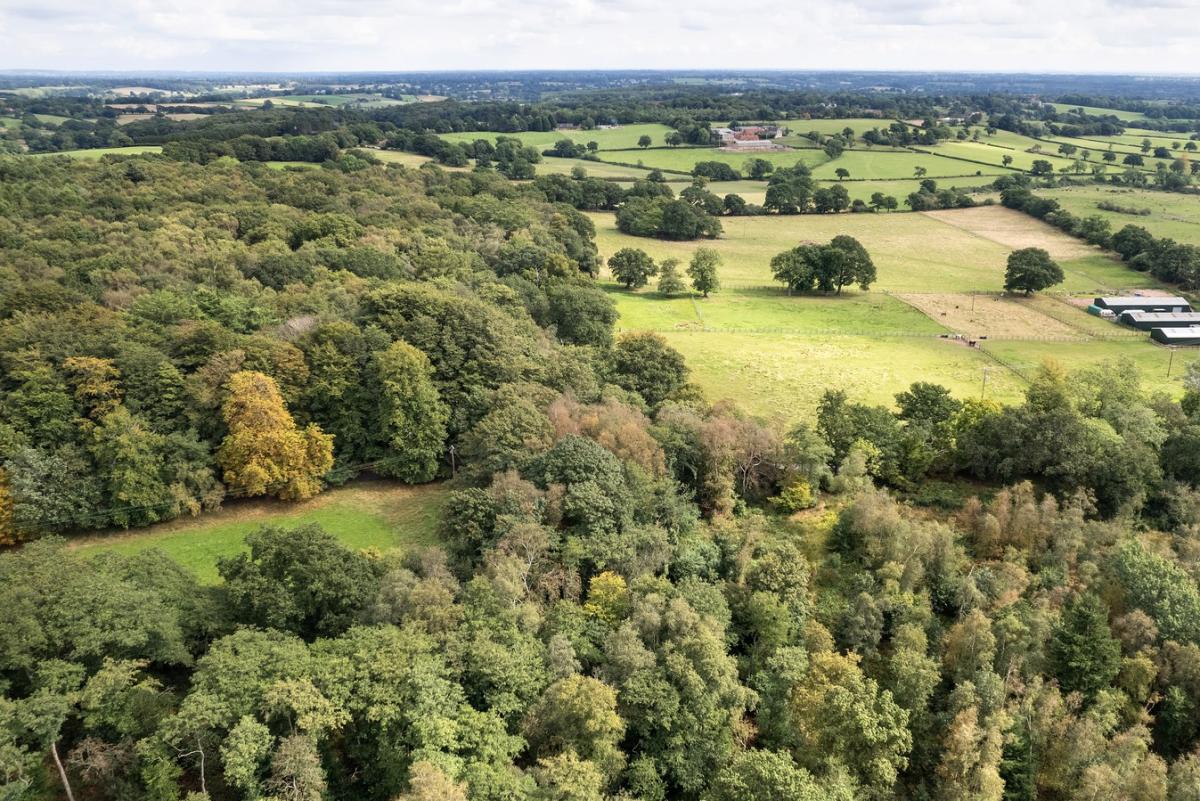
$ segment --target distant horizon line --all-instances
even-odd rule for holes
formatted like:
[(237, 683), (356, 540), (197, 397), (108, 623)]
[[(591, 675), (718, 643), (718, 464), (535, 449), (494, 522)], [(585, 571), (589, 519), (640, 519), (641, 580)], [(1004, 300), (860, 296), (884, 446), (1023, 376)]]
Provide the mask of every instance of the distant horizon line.
[(396, 75), (479, 74), (535, 74), (634, 73), (750, 76), (761, 74), (834, 74), (885, 75), (919, 75), (1002, 76), (1006, 75), (1080, 77), (1138, 77), (1168, 79), (1200, 79), (1200, 72), (1079, 71), (1041, 70), (866, 69), (844, 68), (754, 68), (732, 69), (637, 67), (605, 68), (572, 67), (508, 68), (369, 69), (276, 70), (251, 68), (144, 68), (80, 68), (62, 69), (27, 67), (0, 67), (0, 75), (9, 76), (29, 75), (82, 76), (178, 75), (199, 76), (247, 75), (262, 76)]

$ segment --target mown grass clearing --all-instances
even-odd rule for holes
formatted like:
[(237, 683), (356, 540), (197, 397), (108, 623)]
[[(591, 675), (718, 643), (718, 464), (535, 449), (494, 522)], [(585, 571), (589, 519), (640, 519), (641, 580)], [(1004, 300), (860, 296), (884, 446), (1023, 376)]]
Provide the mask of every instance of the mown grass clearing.
[(44, 153), (32, 154), (38, 157), (57, 156), (65, 156), (80, 159), (98, 159), (106, 155), (128, 155), (157, 154), (162, 152), (161, 146), (149, 145), (133, 145), (135, 146), (84, 149), (63, 151), (52, 153)]
[(313, 162), (291, 161), (269, 161), (263, 162), (268, 168), (279, 170), (306, 169), (320, 169), (321, 165)]
[(246, 535), (264, 525), (292, 527), (316, 522), (351, 549), (376, 548), (384, 551), (435, 545), (441, 510), (447, 491), (439, 485), (411, 487), (383, 481), (364, 481), (327, 491), (311, 500), (297, 504), (266, 500), (231, 503), (216, 512), (127, 532), (111, 532), (73, 539), (70, 547), (86, 552), (111, 551), (127, 555), (151, 548), (161, 549), (182, 565), (195, 572), (203, 583), (217, 583), (216, 560), (242, 552)]

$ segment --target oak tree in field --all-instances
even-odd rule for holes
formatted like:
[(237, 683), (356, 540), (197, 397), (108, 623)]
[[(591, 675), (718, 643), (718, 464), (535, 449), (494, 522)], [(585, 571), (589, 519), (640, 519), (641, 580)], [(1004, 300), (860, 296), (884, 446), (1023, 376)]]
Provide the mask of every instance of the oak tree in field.
[(641, 148), (648, 148), (652, 143), (652, 138), (648, 135), (643, 134), (638, 138), (637, 145)]
[(231, 375), (226, 387), (228, 395), (221, 410), (228, 432), (217, 452), (217, 461), (223, 471), (224, 481), (231, 491), (248, 496), (270, 494), (286, 500), (304, 499), (317, 494), (321, 488), (321, 478), (333, 466), (332, 436), (326, 434), (314, 423), (300, 430), (286, 407), (275, 380), (259, 372), (243, 371)]
[(876, 279), (876, 268), (870, 256), (862, 245), (854, 238), (847, 235), (839, 235), (826, 245), (805, 244), (776, 255), (770, 262), (775, 279), (787, 285), (789, 293), (796, 291), (810, 291), (815, 288), (825, 292), (841, 293), (843, 287), (856, 283), (865, 291)]
[(1054, 171), (1054, 167), (1049, 161), (1042, 159), (1033, 160), (1030, 170), (1031, 174), (1038, 176), (1043, 176), (1052, 175)]
[(650, 256), (640, 249), (632, 248), (621, 248), (608, 259), (608, 265), (614, 277), (628, 289), (636, 289), (646, 285), (649, 278), (657, 273), (657, 268)]
[(835, 174), (839, 180), (844, 180), (850, 176), (849, 170), (843, 167), (840, 167), (835, 170)]
[(1047, 251), (1041, 248), (1025, 248), (1011, 252), (1007, 262), (1004, 287), (1006, 291), (1024, 291), (1027, 295), (1060, 283), (1064, 280), (1064, 274), (1060, 266), (1051, 259)]
[(869, 254), (857, 239), (848, 235), (839, 235), (832, 239), (829, 246), (831, 251), (827, 256), (826, 264), (818, 278), (819, 287), (827, 292), (832, 287), (839, 295), (844, 286), (856, 284), (865, 291), (876, 279), (876, 268)]
[(687, 285), (678, 272), (679, 260), (671, 258), (663, 261), (659, 267), (659, 279), (657, 288), (660, 293), (668, 296), (680, 293), (686, 290)]
[(711, 248), (699, 248), (693, 255), (687, 271), (694, 289), (702, 293), (703, 297), (708, 297), (709, 293), (718, 290), (720, 285), (717, 269), (721, 263), (721, 258), (718, 252)]

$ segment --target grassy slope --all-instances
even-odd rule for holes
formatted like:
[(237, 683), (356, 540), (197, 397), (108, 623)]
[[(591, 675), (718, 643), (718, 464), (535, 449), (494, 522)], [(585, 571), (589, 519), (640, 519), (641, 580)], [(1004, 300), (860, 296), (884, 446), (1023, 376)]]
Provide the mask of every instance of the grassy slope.
[(276, 501), (255, 501), (234, 503), (219, 511), (196, 518), (179, 520), (129, 532), (100, 534), (73, 540), (72, 547), (88, 552), (111, 551), (128, 554), (151, 548), (159, 548), (207, 582), (217, 582), (216, 562), (219, 558), (233, 555), (243, 550), (245, 535), (264, 525), (295, 526), (317, 522), (351, 548), (400, 549), (434, 544), (440, 512), (446, 496), (445, 490), (437, 485), (410, 487), (383, 481), (361, 482), (330, 490), (307, 502), (290, 504)]

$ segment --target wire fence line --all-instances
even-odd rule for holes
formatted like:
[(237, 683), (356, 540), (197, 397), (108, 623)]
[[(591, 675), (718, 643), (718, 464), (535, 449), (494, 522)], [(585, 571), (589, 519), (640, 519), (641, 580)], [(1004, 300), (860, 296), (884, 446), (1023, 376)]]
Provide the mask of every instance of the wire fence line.
[(1025, 374), (1024, 370), (1004, 359), (992, 352), (985, 347), (981, 347), (977, 349), (987, 357), (1015, 375), (1020, 379), (1028, 383), (1030, 381), (1029, 377)]

